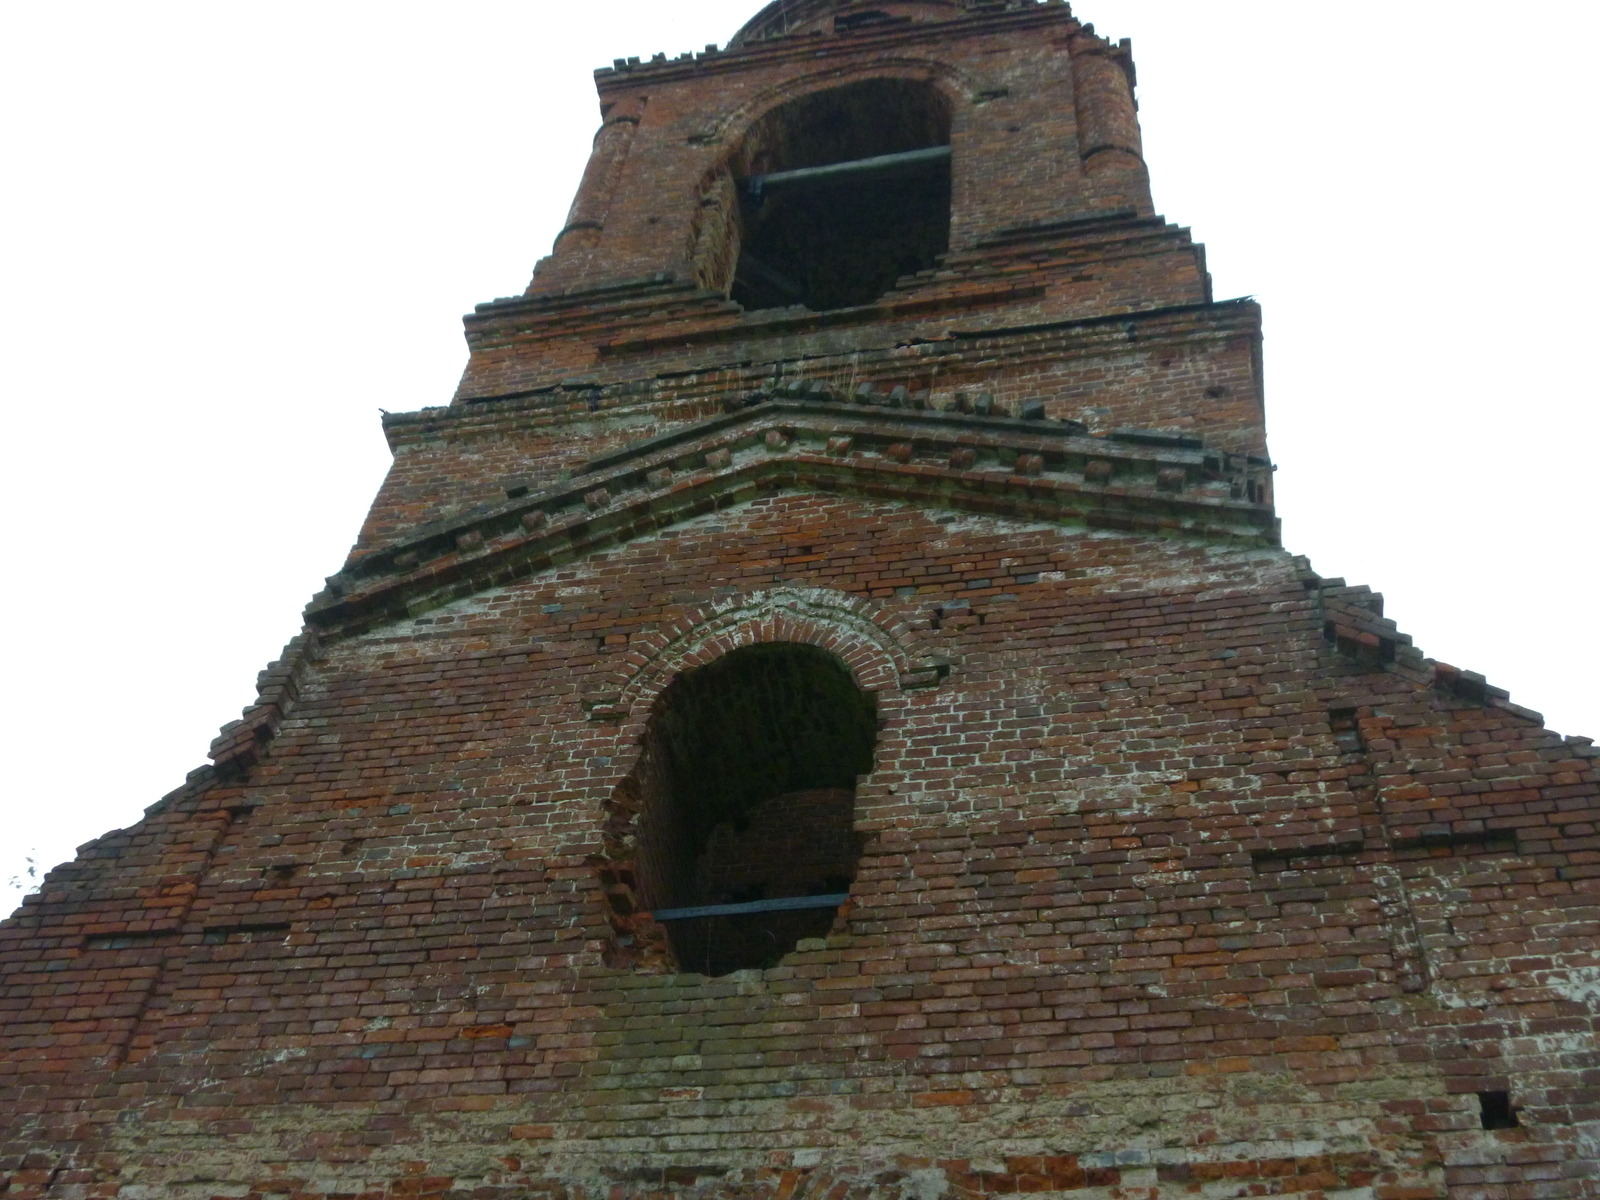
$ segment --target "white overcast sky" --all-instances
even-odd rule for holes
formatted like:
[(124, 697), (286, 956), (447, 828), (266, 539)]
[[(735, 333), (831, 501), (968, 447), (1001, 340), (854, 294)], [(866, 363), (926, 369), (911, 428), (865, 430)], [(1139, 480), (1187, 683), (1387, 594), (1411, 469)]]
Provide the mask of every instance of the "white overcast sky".
[[(466, 356), (458, 318), (476, 302), (521, 291), (569, 205), (597, 119), (590, 70), (617, 57), (724, 44), (757, 0), (417, 3), (372, 0), (22, 3), (0, 3), (0, 395), (7, 409), (3, 499), (17, 538), (6, 555), (0, 885), (32, 855), (49, 867), (106, 830), (127, 825), (200, 763), (216, 730), (253, 698), (254, 677), (298, 627), (301, 606), (341, 561), (388, 461), (377, 413), (447, 403)], [(1563, 733), (1600, 735), (1597, 543), (1594, 172), (1596, 6), (1567, 0), (1329, 5), (1290, 0), (1084, 0), (1077, 13), (1111, 38), (1133, 37), (1157, 208), (1206, 243), (1219, 299), (1251, 293), (1265, 304), (1269, 418), (1286, 544), (1323, 572), (1374, 586), (1426, 654), (1485, 674)]]

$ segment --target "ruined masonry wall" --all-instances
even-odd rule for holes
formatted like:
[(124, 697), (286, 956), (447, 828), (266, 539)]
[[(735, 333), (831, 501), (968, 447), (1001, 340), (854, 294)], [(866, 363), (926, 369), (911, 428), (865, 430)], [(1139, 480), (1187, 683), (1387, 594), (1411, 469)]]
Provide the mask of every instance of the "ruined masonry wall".
[[(205, 767), (132, 826), (89, 843), (0, 929), (0, 1197), (34, 1200), (963, 1200), (1021, 1191), (1082, 1200), (1600, 1200), (1600, 761), (1589, 738), (1561, 738), (1478, 676), (1426, 660), (1366, 590), (1323, 579), (1275, 544), (1262, 411), (1259, 313), (1252, 301), (1213, 302), (1201, 248), (1151, 209), (1125, 45), (1101, 40), (1054, 0), (767, 8), (760, 31), (803, 17), (805, 31), (598, 73), (606, 124), (563, 237), (524, 295), (481, 305), (465, 322), (471, 357), (452, 407), (384, 419), (396, 460), (351, 556)], [(672, 968), (657, 921), (625, 905), (631, 868), (684, 869), (667, 835), (630, 859), (625, 835), (660, 783), (638, 767), (651, 706), (676, 675), (759, 641), (805, 643), (834, 654), (874, 700), (879, 739), (852, 806), (861, 853), (849, 901), (774, 965), (713, 979)], [(952, 105), (951, 253), (855, 310), (746, 312), (700, 282), (726, 277), (730, 233), (696, 236), (730, 189), (716, 177), (751, 119), (804, 92), (869, 77), (929, 81)], [(588, 487), (588, 460), (702, 422), (693, 440), (647, 449)], [(998, 411), (932, 416), (963, 392), (992, 394)], [(1485, 1128), (1479, 1096), (1508, 1101), (1517, 1127)]]
[[(1553, 1195), (1585, 1195), (1596, 1113), (1583, 1044), (1594, 1034), (1594, 760), (1515, 709), (1442, 691), (1412, 655), (1376, 671), (1326, 639), (1327, 589), (1284, 553), (1062, 530), (813, 495), (778, 494), (327, 649), (268, 755), (244, 785), (214, 787), (88, 849), (0, 932), (8, 1031), (0, 1066), (8, 1195), (213, 1196), (636, 1194), (654, 1190), (781, 1197), (860, 1186), (888, 1196), (1047, 1189), (1081, 1197), (1175, 1197), (1233, 1179), (1262, 1194), (1442, 1195), (1451, 1175), (1548, 1169)], [(781, 587), (837, 592), (911, 653), (951, 664), (938, 686), (878, 688), (883, 733), (856, 807), (865, 848), (848, 918), (773, 969), (714, 980), (605, 966), (608, 929), (595, 868), (606, 799), (632, 766), (637, 725), (589, 719), (584, 689), (684, 615)], [(1525, 1128), (1478, 1131), (1474, 1091), (1514, 1088)]]

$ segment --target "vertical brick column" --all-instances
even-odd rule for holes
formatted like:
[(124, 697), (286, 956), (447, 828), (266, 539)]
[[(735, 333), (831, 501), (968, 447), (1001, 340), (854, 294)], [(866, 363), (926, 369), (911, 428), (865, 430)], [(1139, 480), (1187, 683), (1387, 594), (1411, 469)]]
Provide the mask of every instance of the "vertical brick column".
[(646, 97), (629, 97), (610, 106), (596, 136), (591, 156), (562, 230), (557, 236), (552, 257), (542, 262), (529, 291), (546, 290), (551, 286), (563, 286), (584, 274), (591, 254), (598, 244), (641, 120)]
[(1135, 170), (1143, 167), (1142, 144), (1132, 88), (1131, 61), (1126, 46), (1116, 46), (1087, 32), (1073, 38), (1070, 45), (1079, 138), (1079, 152), (1087, 171), (1094, 174)]

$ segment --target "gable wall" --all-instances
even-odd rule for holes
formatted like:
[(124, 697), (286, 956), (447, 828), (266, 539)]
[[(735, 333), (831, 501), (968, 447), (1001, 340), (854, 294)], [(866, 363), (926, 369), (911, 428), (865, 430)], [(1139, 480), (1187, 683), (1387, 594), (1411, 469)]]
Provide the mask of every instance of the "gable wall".
[[(406, 1194), (414, 1170), (461, 1195), (508, 1196), (553, 1187), (703, 1190), (740, 1186), (761, 1195), (843, 1178), (892, 1196), (914, 1176), (958, 1194), (1023, 1186), (1094, 1197), (1128, 1186), (1175, 1197), (1210, 1179), (1247, 1178), (1276, 1195), (1382, 1186), (1433, 1196), (1449, 1181), (1439, 1156), (1504, 1163), (1529, 1147), (1530, 1130), (1477, 1133), (1475, 1090), (1513, 1087), (1556, 1179), (1594, 1159), (1574, 1138), (1594, 1116), (1584, 1048), (1593, 1032), (1592, 761), (1516, 712), (1442, 694), (1413, 654), (1378, 672), (1350, 661), (1327, 641), (1316, 579), (1283, 553), (1078, 531), (782, 492), (326, 649), (269, 752), (243, 785), (213, 787), (96, 846), (5, 929), (8, 1099), (18, 1111), (0, 1151), (17, 1196), (43, 1195), (25, 1152), (72, 1142), (52, 1163), (114, 1194), (236, 1195), (241, 1184), (299, 1195)], [(937, 685), (871, 665), (883, 723), (875, 769), (857, 792), (865, 850), (849, 913), (774, 969), (717, 980), (606, 965), (612, 938), (595, 872), (606, 799), (633, 764), (639, 712), (595, 720), (585, 701), (625, 679), (672, 673), (673, 638), (717, 609), (768, 594), (847, 597), (906, 661), (950, 666)], [(1419, 842), (1426, 826), (1518, 828), (1520, 841)], [(1334, 736), (1330, 709), (1360, 712), (1361, 745)]]

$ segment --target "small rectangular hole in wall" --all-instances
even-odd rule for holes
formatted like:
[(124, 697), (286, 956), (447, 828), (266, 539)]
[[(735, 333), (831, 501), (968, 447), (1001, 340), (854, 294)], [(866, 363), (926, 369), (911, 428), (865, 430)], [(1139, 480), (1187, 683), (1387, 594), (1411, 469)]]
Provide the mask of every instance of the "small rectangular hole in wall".
[(1367, 670), (1380, 670), (1397, 660), (1397, 642), (1363, 631), (1340, 626), (1329, 620), (1324, 627), (1324, 635), (1327, 641), (1334, 644), (1339, 651)]
[(1335, 740), (1344, 753), (1360, 753), (1364, 745), (1357, 721), (1357, 709), (1352, 707), (1330, 709), (1329, 722)]
[(156, 945), (169, 940), (174, 936), (174, 931), (145, 931), (92, 935), (86, 938), (84, 948), (89, 950), (106, 949), (124, 949)]
[(263, 923), (224, 927), (214, 927), (203, 931), (202, 942), (207, 945), (220, 945), (234, 943), (267, 942), (282, 941), (290, 934), (291, 926), (286, 923)]
[(1509, 1091), (1489, 1091), (1477, 1093), (1480, 1106), (1480, 1116), (1482, 1128), (1486, 1130), (1514, 1128), (1519, 1127), (1520, 1123), (1510, 1101)]
[(1258, 874), (1271, 874), (1291, 871), (1304, 872), (1310, 870), (1342, 867), (1353, 865), (1352, 856), (1363, 850), (1364, 840), (1357, 835), (1344, 841), (1290, 848), (1263, 849), (1251, 851), (1252, 868)]
[(1395, 838), (1390, 842), (1393, 849), (1402, 852), (1422, 851), (1431, 855), (1448, 856), (1515, 854), (1519, 852), (1515, 831), (1503, 829), (1466, 831), (1457, 832), (1445, 827), (1425, 829), (1415, 837)]

